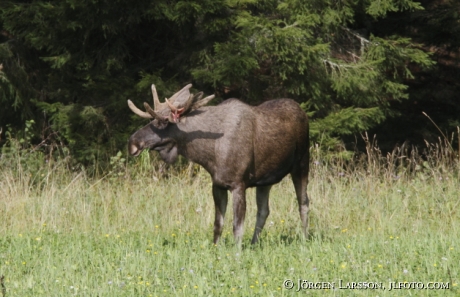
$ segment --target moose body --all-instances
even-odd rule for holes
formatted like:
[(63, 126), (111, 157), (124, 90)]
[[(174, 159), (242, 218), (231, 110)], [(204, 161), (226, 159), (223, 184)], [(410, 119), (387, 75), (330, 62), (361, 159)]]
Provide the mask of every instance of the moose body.
[(256, 187), (257, 217), (252, 243), (256, 243), (269, 213), (269, 204), (268, 200), (270, 188), (288, 174), (291, 174), (295, 189), (304, 233), (307, 233), (307, 218), (309, 207), (309, 202), (306, 190), (308, 180), (309, 154), (308, 121), (306, 115), (295, 101), (288, 99), (270, 100), (258, 106), (250, 106), (236, 99), (229, 99), (216, 106), (201, 106), (174, 120), (166, 122), (167, 117), (153, 112), (153, 121), (130, 136), (128, 147), (130, 154), (137, 155), (144, 149), (157, 150), (164, 161), (172, 163), (181, 155), (202, 166), (212, 176), (212, 190), (215, 206), (214, 243), (217, 243), (222, 233), (225, 215), (228, 202), (228, 191), (232, 192), (234, 213), (233, 232), (237, 243), (241, 243), (246, 207), (245, 190), (249, 187)]

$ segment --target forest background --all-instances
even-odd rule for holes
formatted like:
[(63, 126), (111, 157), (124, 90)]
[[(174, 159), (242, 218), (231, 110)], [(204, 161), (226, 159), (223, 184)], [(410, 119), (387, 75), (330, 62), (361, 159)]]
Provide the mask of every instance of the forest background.
[(71, 164), (99, 170), (125, 153), (128, 136), (147, 122), (131, 113), (125, 101), (130, 98), (139, 106), (142, 101), (151, 102), (150, 84), (154, 83), (161, 97), (168, 97), (188, 83), (193, 83), (194, 90), (217, 96), (210, 104), (216, 104), (228, 98), (236, 97), (250, 104), (256, 104), (273, 98), (288, 97), (297, 100), (311, 118), (311, 143), (330, 153), (348, 154), (360, 148), (361, 134), (376, 135), (382, 151), (391, 151), (395, 146), (406, 144), (422, 147), (443, 137), (454, 148), (459, 146), (456, 134), (460, 125), (460, 79), (460, 2), (452, 0), (358, 0), (354, 1), (324, 0), (300, 1), (209, 0), (189, 1), (157, 0), (110, 1), (96, 0), (65, 0), (53, 1), (1, 0), (0, 6), (0, 146), (4, 157), (23, 149), (41, 153), (43, 161), (66, 156)]

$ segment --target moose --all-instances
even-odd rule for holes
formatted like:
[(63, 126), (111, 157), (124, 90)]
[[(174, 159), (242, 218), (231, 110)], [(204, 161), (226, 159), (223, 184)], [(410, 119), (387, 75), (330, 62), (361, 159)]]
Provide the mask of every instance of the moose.
[(140, 110), (128, 99), (128, 106), (137, 115), (152, 121), (129, 137), (128, 148), (130, 155), (138, 156), (144, 149), (156, 150), (165, 162), (174, 163), (179, 154), (190, 160), (201, 165), (212, 177), (212, 192), (215, 206), (214, 243), (221, 237), (228, 200), (228, 191), (232, 192), (233, 204), (233, 233), (237, 245), (241, 245), (246, 209), (246, 188), (256, 187), (257, 216), (255, 228), (251, 243), (256, 243), (269, 215), (269, 193), (272, 186), (282, 180), (287, 174), (291, 175), (297, 198), (303, 233), (307, 236), (309, 204), (307, 189), (309, 166), (309, 130), (307, 115), (293, 99), (277, 99), (267, 101), (257, 106), (250, 106), (234, 98), (226, 100), (215, 106), (205, 106), (215, 95), (203, 98), (203, 91), (196, 94), (190, 94), (191, 83), (182, 89), (164, 102), (160, 103), (155, 86), (152, 86), (154, 109), (144, 102), (145, 111)]

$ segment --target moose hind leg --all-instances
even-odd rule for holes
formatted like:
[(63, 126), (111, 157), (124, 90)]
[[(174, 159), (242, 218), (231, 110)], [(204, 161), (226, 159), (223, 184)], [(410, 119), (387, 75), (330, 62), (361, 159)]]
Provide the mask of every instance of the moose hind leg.
[(261, 232), (265, 224), (267, 218), (270, 212), (269, 207), (269, 193), (272, 186), (265, 186), (261, 187), (257, 187), (256, 190), (257, 212), (256, 225), (255, 224), (254, 234), (252, 239), (251, 244), (255, 244), (258, 240)]
[(212, 189), (215, 206), (215, 211), (214, 234), (214, 244), (216, 244), (221, 236), (223, 229), (224, 221), (228, 200), (228, 193), (226, 189), (213, 185)]
[(294, 170), (291, 174), (291, 177), (294, 185), (298, 203), (300, 216), (302, 224), (302, 229), (306, 239), (308, 236), (308, 222), (309, 204), (309, 200), (307, 192), (308, 176), (308, 171), (303, 171), (300, 167), (298, 170)]

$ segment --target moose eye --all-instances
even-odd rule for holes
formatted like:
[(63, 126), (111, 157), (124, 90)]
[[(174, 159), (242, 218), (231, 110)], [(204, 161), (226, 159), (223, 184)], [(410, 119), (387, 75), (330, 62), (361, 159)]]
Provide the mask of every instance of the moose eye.
[(158, 119), (154, 119), (153, 124), (154, 127), (158, 129), (163, 129), (167, 127), (165, 126), (167, 126), (169, 122), (168, 119), (161, 119), (163, 120)]

